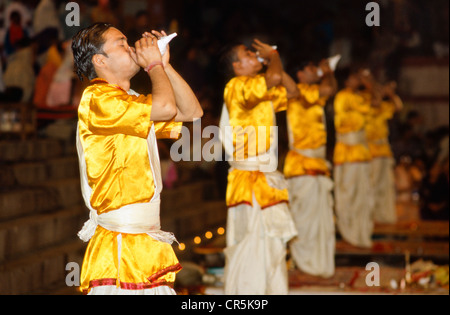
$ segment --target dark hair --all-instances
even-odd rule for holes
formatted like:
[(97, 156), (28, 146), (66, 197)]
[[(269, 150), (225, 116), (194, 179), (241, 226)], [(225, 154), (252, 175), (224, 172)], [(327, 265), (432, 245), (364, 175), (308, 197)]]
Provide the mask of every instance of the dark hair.
[(242, 43), (235, 43), (228, 45), (221, 50), (220, 55), (220, 61), (221, 69), (226, 78), (226, 79), (230, 79), (235, 76), (235, 74), (233, 64), (234, 62), (239, 61), (237, 55), (237, 50), (236, 50), (238, 46), (242, 45)]
[(15, 23), (20, 25), (21, 23), (22, 17), (19, 11), (12, 11), (10, 15), (10, 18), (11, 22)]
[(105, 42), (103, 35), (109, 28), (114, 27), (110, 24), (106, 23), (97, 23), (89, 27), (81, 30), (73, 37), (72, 48), (74, 59), (74, 70), (82, 82), (84, 74), (89, 80), (95, 79), (97, 76), (92, 60), (93, 56), (97, 54), (101, 54), (107, 56), (103, 50), (103, 46)]

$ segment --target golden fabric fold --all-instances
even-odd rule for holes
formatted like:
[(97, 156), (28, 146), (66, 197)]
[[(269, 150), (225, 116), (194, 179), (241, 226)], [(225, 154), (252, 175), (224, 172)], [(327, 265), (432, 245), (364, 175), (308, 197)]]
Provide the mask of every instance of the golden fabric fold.
[[(349, 89), (346, 89), (339, 92), (336, 96), (334, 104), (335, 112), (335, 124), (336, 132), (343, 135), (353, 133), (364, 132), (370, 116), (369, 116), (371, 108), (370, 96), (364, 93), (359, 93), (353, 92)], [(351, 145), (345, 144), (338, 141), (336, 144), (334, 154), (334, 163), (337, 165), (346, 163), (365, 162), (370, 161), (372, 157), (366, 143)]]
[(330, 176), (330, 171), (327, 163), (325, 159), (315, 158), (311, 158), (304, 156), (300, 154), (295, 151), (290, 151), (286, 157), (284, 168), (284, 173), (286, 178), (290, 178), (307, 175), (312, 176), (321, 175)]
[(122, 234), (120, 269), (118, 271), (118, 247), (117, 236), (119, 233), (109, 231), (98, 226), (95, 234), (89, 243), (85, 254), (81, 276), (81, 283), (80, 290), (84, 293), (88, 293), (91, 288), (102, 285), (116, 285), (125, 289), (146, 289), (161, 285), (166, 285), (173, 286), (176, 274), (181, 268), (171, 245), (167, 243), (157, 241), (145, 234)]
[(288, 154), (285, 161), (284, 173), (287, 178), (306, 175), (312, 175), (316, 174), (325, 175), (330, 175), (325, 158), (313, 158), (304, 156), (294, 150), (313, 150), (325, 146), (327, 141), (327, 132), (324, 123), (324, 108), (327, 98), (320, 98), (319, 85), (297, 84), (302, 98), (291, 99), (288, 103), (287, 115), (288, 127), (292, 149)]
[(280, 86), (267, 90), (265, 78), (262, 74), (253, 78), (249, 77), (238, 77), (234, 78), (227, 84), (224, 94), (224, 99), (229, 113), (230, 121), (230, 126), (235, 127), (233, 146), (235, 150), (234, 154), (234, 158), (239, 157), (245, 159), (266, 153), (272, 145), (270, 138), (271, 127), (275, 125), (274, 116), (274, 112), (286, 110), (287, 106), (287, 93), (285, 88)]
[(270, 186), (264, 173), (257, 171), (243, 171), (234, 169), (228, 174), (228, 183), (226, 201), (228, 207), (234, 207), (241, 204), (246, 204), (253, 205), (253, 195), (255, 195), (256, 200), (262, 209), (284, 202), (288, 203), (289, 199), (288, 190), (286, 189), (281, 190)]
[[(87, 181), (92, 190), (89, 202), (98, 215), (117, 210), (127, 205), (150, 202), (155, 195), (155, 179), (151, 164), (158, 159), (150, 159), (149, 151), (157, 155), (156, 143), (149, 143), (147, 139), (154, 128), (155, 135), (151, 134), (152, 138), (178, 138), (183, 123), (169, 122), (151, 122), (152, 97), (130, 95), (124, 90), (101, 79), (96, 79), (85, 89), (79, 108), (79, 135), (85, 161)], [(171, 245), (154, 239), (146, 234), (128, 234), (109, 231), (99, 225), (89, 242), (83, 262), (80, 291), (87, 294), (93, 287), (111, 285), (128, 290), (136, 290), (149, 289), (160, 286), (173, 286), (175, 275), (181, 268)]]
[(366, 133), (370, 151), (373, 158), (386, 157), (392, 157), (393, 155), (389, 141), (389, 130), (388, 121), (393, 118), (395, 111), (395, 105), (391, 102), (383, 102), (380, 107), (372, 107), (369, 117), (368, 123), (366, 127)]
[(155, 133), (158, 138), (178, 137), (182, 123), (168, 122), (151, 122), (151, 96), (132, 96), (118, 87), (101, 80), (95, 80), (84, 92), (79, 108), (79, 125), (80, 137), (85, 153), (89, 185), (92, 189), (91, 205), (99, 214), (118, 209), (126, 205), (137, 203), (148, 203), (154, 195), (154, 182), (148, 156), (147, 139), (151, 126), (155, 125)]

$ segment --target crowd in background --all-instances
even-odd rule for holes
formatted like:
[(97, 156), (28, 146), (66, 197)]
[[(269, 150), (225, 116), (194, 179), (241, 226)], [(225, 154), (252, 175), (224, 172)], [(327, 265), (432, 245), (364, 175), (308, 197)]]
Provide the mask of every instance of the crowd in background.
[[(121, 10), (128, 3), (121, 4), (118, 0), (76, 1), (80, 6), (80, 27), (70, 27), (64, 22), (68, 13), (65, 8), (68, 1), (54, 0), (36, 0), (22, 1), (0, 0), (0, 101), (31, 102), (40, 108), (56, 108), (63, 105), (76, 107), (83, 86), (74, 77), (72, 70), (73, 63), (69, 43), (79, 29), (99, 21), (112, 23), (125, 32), (131, 45), (140, 37), (142, 32), (151, 29), (165, 29), (168, 33), (176, 32), (180, 35), (172, 44), (171, 61), (197, 94), (205, 113), (202, 126), (217, 125), (223, 102), (223, 90), (226, 83), (219, 64), (221, 50), (225, 44), (238, 41), (249, 45), (255, 37), (269, 43), (276, 44), (288, 72), (294, 74), (303, 60), (318, 60), (340, 53), (342, 58), (336, 75), (342, 85), (344, 71), (356, 64), (369, 67), (381, 82), (398, 81), (403, 58), (411, 56), (432, 56), (438, 58), (448, 58), (449, 48), (448, 0), (380, 0), (382, 27), (369, 28), (365, 24), (365, 1), (355, 0), (278, 1), (268, 0), (249, 1), (235, 0), (222, 1), (190, 0), (153, 1), (155, 6), (134, 12), (131, 19), (125, 19)], [(391, 141), (397, 163), (397, 189), (400, 197), (403, 191), (413, 192), (425, 200), (431, 200), (424, 208), (424, 218), (433, 218), (433, 209), (444, 204), (447, 209), (442, 218), (448, 217), (448, 166), (437, 169), (436, 165), (448, 152), (448, 125), (427, 131), (423, 127), (423, 118), (419, 112), (412, 111), (396, 116), (391, 122)], [(202, 162), (189, 166), (196, 168), (195, 176), (213, 176), (222, 180), (220, 185), (225, 188), (226, 163), (211, 164)], [(149, 79), (141, 72), (132, 82), (132, 86), (138, 93), (150, 93)], [(332, 156), (333, 122), (332, 106), (327, 106), (330, 157)], [(280, 153), (287, 149), (287, 137), (280, 132)], [(162, 18), (154, 20), (149, 13), (153, 9), (157, 10)], [(168, 144), (162, 143), (161, 147), (167, 149)]]

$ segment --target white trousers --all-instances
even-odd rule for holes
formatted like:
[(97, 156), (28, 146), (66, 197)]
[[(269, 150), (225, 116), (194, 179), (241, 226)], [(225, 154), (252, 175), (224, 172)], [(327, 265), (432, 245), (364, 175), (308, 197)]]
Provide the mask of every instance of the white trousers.
[(394, 167), (395, 163), (393, 158), (377, 158), (372, 160), (371, 165), (371, 178), (374, 191), (374, 218), (376, 223), (390, 224), (394, 224), (397, 222), (396, 201), (396, 193), (394, 173)]
[(98, 287), (92, 288), (88, 295), (176, 295), (176, 292), (171, 288), (167, 286), (162, 286), (150, 289), (140, 290), (126, 290), (119, 288), (115, 286), (100, 286)]
[(336, 214), (337, 216), (337, 225), (340, 233), (344, 240), (357, 247), (368, 248), (372, 247), (372, 235), (374, 226), (373, 217), (374, 200), (370, 174), (370, 163), (348, 163), (335, 166), (334, 170)]
[(225, 251), (226, 262), (225, 271), (225, 295), (288, 295), (288, 276), (286, 262), (286, 247), (289, 240), (296, 235), (295, 226), (288, 209), (288, 205), (284, 203), (262, 210), (254, 197), (253, 206), (245, 204), (228, 209), (227, 228), (227, 247)]
[(333, 195), (332, 197), (333, 184), (332, 180), (325, 176), (303, 176), (293, 178), (288, 180), (289, 186), (290, 208), (298, 233), (298, 237), (294, 238), (290, 243), (290, 250), (295, 263), (303, 272), (316, 276), (327, 278), (332, 277), (335, 271), (335, 229), (333, 207)]

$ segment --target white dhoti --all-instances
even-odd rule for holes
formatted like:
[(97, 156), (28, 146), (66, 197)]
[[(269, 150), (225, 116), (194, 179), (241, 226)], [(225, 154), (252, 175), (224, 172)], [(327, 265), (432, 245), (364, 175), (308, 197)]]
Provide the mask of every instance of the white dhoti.
[(376, 223), (390, 224), (394, 224), (397, 222), (396, 201), (396, 192), (394, 174), (394, 162), (393, 158), (385, 157), (387, 158), (376, 158), (371, 161), (371, 179), (374, 192), (374, 219)]
[(333, 215), (333, 198), (332, 194), (333, 184), (332, 180), (325, 176), (302, 176), (289, 179), (290, 208), (299, 236), (290, 242), (290, 248), (291, 254), (298, 268), (309, 274), (326, 278), (333, 276), (335, 271), (335, 227)]
[(370, 163), (347, 163), (340, 165), (336, 165), (334, 169), (335, 195), (337, 222), (338, 229), (342, 237), (351, 244), (358, 247), (369, 248), (372, 246), (372, 236), (374, 224), (373, 219), (373, 210), (374, 200), (370, 177)]
[(254, 198), (254, 206), (243, 204), (229, 209), (227, 221), (227, 247), (225, 251), (226, 260), (225, 275), (225, 295), (288, 295), (288, 277), (286, 261), (286, 243), (297, 234), (286, 202), (263, 210)]

